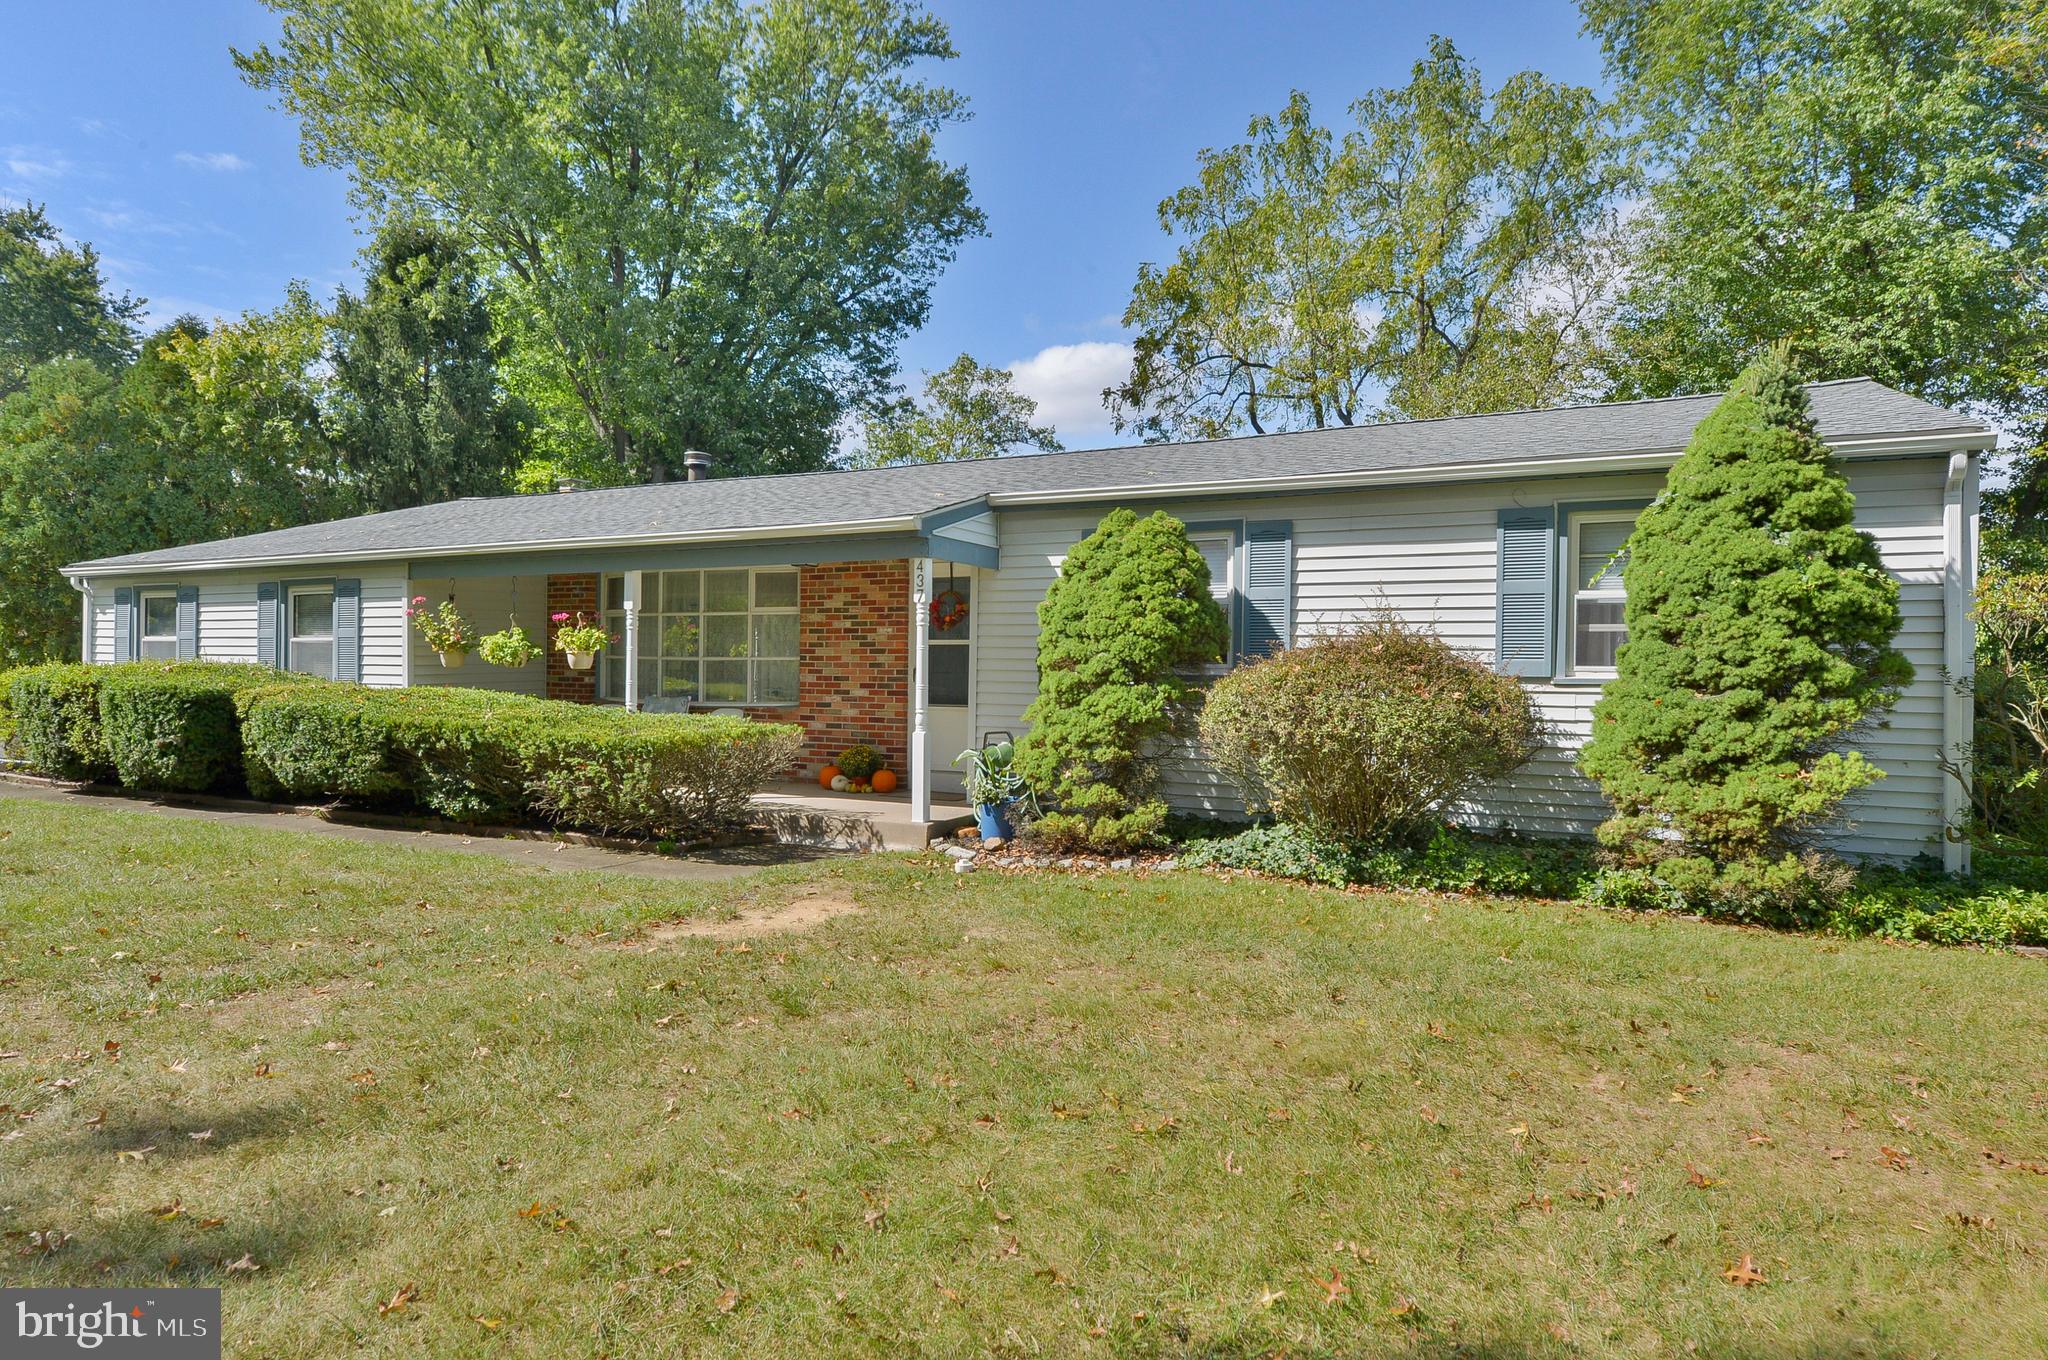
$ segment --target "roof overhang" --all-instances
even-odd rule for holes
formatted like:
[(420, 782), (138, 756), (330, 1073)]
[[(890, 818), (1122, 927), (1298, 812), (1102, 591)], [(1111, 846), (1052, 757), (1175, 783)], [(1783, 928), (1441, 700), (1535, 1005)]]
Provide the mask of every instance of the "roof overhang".
[(295, 553), (168, 561), (82, 562), (61, 568), (66, 575), (85, 578), (164, 570), (191, 571), (243, 570), (285, 566), (313, 566), (354, 562), (411, 561), (559, 552), (574, 553), (594, 550), (682, 548), (768, 540), (802, 542), (816, 539), (920, 532), (917, 516), (869, 520), (706, 530), (664, 535), (606, 536), (513, 541), (433, 547), (338, 551), (313, 554)]

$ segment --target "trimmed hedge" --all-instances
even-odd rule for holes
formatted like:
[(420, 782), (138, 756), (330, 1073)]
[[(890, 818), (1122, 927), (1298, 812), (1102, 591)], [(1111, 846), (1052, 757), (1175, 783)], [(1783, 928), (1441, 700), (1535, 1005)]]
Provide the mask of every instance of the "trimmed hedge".
[(24, 762), (37, 773), (68, 780), (98, 781), (112, 778), (115, 769), (102, 731), (99, 706), (99, 684), (107, 667), (70, 663), (53, 663), (13, 669), (4, 675), (4, 699), (14, 725), (12, 741)]
[(678, 838), (696, 836), (745, 824), (753, 793), (795, 758), (803, 729), (730, 717), (638, 714), (615, 709), (462, 689), (377, 690), (355, 684), (253, 690), (241, 702), (246, 767), (251, 788), (271, 794), (405, 804), (460, 820), (537, 819), (601, 831)]
[(252, 664), (191, 662), (91, 667), (101, 673), (98, 703), (106, 746), (121, 784), (132, 789), (173, 792), (229, 791), (241, 787), (242, 745), (235, 700), (238, 694), (258, 687), (283, 683), (291, 687), (319, 684), (303, 677), (287, 681), (274, 668)]
[(60, 664), (25, 668), (0, 676), (0, 693), (17, 748), (30, 768), (59, 778), (119, 781), (139, 790), (193, 792), (246, 787), (258, 797), (333, 800), (423, 810), (461, 821), (544, 821), (606, 832), (684, 839), (745, 825), (754, 793), (795, 759), (804, 732), (799, 726), (717, 716), (657, 715), (459, 688), (379, 689), (284, 673), (265, 666), (202, 662), (136, 662), (113, 665)]

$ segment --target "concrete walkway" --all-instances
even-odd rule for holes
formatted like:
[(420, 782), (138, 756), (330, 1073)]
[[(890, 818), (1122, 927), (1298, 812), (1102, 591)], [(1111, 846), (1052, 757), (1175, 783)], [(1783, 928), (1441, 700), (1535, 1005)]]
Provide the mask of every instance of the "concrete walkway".
[(811, 861), (844, 852), (805, 846), (780, 844), (712, 849), (688, 856), (673, 856), (551, 841), (473, 836), (447, 832), (398, 829), (330, 821), (310, 811), (239, 806), (199, 806), (144, 797), (74, 792), (61, 788), (0, 780), (0, 802), (15, 800), (153, 814), (182, 819), (320, 835), (387, 847), (432, 849), (477, 854), (552, 872), (596, 870), (678, 881), (720, 881), (738, 878), (768, 866)]

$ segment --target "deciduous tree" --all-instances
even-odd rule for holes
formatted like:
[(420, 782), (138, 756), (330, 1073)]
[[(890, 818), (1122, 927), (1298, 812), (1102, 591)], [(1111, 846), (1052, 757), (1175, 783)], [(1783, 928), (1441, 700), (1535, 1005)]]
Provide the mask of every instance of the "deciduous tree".
[(350, 170), (357, 200), (379, 218), (412, 209), (444, 222), (494, 265), (614, 462), (634, 475), (667, 476), (688, 447), (710, 450), (721, 473), (822, 467), (841, 417), (878, 399), (893, 375), (895, 343), (925, 318), (929, 289), (960, 240), (983, 229), (962, 172), (936, 156), (935, 132), (965, 115), (960, 96), (916, 77), (914, 66), (952, 55), (944, 24), (895, 0), (706, 0), (503, 0), (266, 0), (283, 23), (280, 41), (236, 56), (245, 76), (300, 120), (305, 158)]
[(1790, 335), (1803, 368), (1819, 377), (1867, 375), (1929, 399), (2009, 419), (2042, 409), (2048, 345), (2048, 155), (2043, 155), (2039, 7), (2002, 0), (1699, 0), (1684, 5), (1582, 0), (1588, 30), (1602, 43), (1615, 89), (1654, 168), (1643, 245), (1618, 317), (1615, 382), (1619, 394), (1655, 396), (1723, 387), (1760, 346)]
[(1377, 90), (1352, 105), (1353, 127), (1340, 138), (1314, 122), (1306, 97), (1297, 92), (1280, 114), (1253, 119), (1245, 143), (1201, 154), (1199, 180), (1160, 204), (1161, 228), (1183, 240), (1172, 264), (1142, 266), (1123, 320), (1138, 332), (1132, 375), (1104, 395), (1117, 427), (1155, 438), (1209, 437), (1550, 404), (1585, 389), (1609, 267), (1614, 196), (1626, 178), (1594, 93), (1524, 71), (1489, 95), (1476, 68), (1441, 37), (1402, 88)]
[(865, 419), (863, 445), (844, 460), (849, 466), (866, 467), (915, 462), (941, 462), (995, 457), (1023, 447), (1056, 452), (1063, 448), (1053, 427), (1032, 424), (1038, 407), (1034, 399), (1014, 389), (1014, 377), (1008, 370), (985, 367), (963, 352), (948, 368), (926, 374), (921, 401), (897, 401)]

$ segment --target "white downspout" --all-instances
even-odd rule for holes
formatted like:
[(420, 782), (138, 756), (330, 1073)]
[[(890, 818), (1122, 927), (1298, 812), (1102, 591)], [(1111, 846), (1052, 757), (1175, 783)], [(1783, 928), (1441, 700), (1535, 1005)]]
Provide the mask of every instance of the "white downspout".
[(1972, 812), (1970, 745), (1973, 739), (1973, 704), (1975, 635), (1972, 615), (1976, 582), (1978, 458), (1972, 451), (1952, 454), (1943, 493), (1944, 585), (1944, 650), (1943, 756), (1951, 774), (1942, 784), (1943, 868), (1950, 873), (1969, 873), (1971, 866), (1971, 848), (1967, 835)]
[[(636, 569), (624, 573), (623, 600), (625, 613), (624, 624), (624, 706), (629, 711), (638, 711), (641, 704), (638, 681), (640, 596), (644, 574)], [(603, 617), (603, 600), (599, 599), (599, 619)]]
[(930, 820), (931, 796), (931, 774), (928, 753), (928, 666), (929, 610), (932, 558), (918, 557), (911, 562), (911, 600), (912, 616), (911, 641), (913, 677), (911, 698), (910, 765), (911, 819), (923, 823)]
[(91, 664), (94, 660), (94, 639), (93, 635), (94, 599), (90, 579), (82, 577), (70, 577), (69, 581), (73, 588), (82, 595), (81, 659), (82, 663)]

